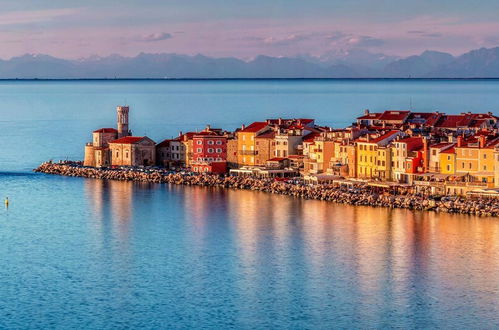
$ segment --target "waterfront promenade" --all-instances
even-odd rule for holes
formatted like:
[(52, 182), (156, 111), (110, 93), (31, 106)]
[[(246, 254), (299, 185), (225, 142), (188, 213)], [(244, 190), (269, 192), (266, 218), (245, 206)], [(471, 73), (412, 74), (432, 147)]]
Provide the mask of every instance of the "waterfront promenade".
[(321, 184), (313, 185), (305, 184), (300, 178), (287, 181), (280, 181), (270, 178), (264, 179), (260, 178), (186, 172), (175, 172), (158, 169), (129, 168), (125, 169), (102, 169), (82, 167), (80, 163), (74, 162), (54, 163), (46, 161), (33, 171), (49, 174), (97, 179), (131, 181), (153, 183), (164, 183), (182, 185), (191, 185), (232, 189), (240, 189), (260, 191), (268, 193), (287, 195), (301, 198), (327, 201), (358, 206), (365, 206), (395, 208), (400, 208), (421, 211), (429, 211), (465, 214), (481, 216), (499, 216), (499, 204), (495, 198), (474, 198), (437, 196), (415, 193), (409, 188), (395, 191), (389, 189), (370, 186), (364, 183), (357, 182), (347, 186), (332, 184)]

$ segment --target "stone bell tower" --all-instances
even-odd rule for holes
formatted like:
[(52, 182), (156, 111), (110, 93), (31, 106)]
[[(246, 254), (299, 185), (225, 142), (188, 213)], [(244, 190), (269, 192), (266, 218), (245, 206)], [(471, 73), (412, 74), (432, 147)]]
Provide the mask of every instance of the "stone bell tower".
[(131, 135), (131, 131), (129, 129), (129, 106), (117, 106), (117, 122), (118, 138), (129, 136)]

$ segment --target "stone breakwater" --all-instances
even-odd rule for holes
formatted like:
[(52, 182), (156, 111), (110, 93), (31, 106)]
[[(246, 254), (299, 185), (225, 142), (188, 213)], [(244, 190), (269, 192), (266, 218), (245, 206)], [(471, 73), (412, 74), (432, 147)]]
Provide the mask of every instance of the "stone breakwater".
[(175, 172), (160, 170), (122, 169), (102, 169), (83, 167), (76, 163), (56, 163), (46, 162), (33, 171), (43, 173), (77, 177), (111, 180), (116, 180), (155, 183), (166, 183), (182, 185), (190, 185), (252, 190), (311, 199), (336, 202), (350, 205), (395, 208), (465, 214), (483, 216), (499, 216), (499, 200), (492, 198), (474, 198), (429, 196), (411, 193), (409, 189), (401, 193), (395, 193), (366, 185), (362, 183), (347, 187), (328, 184), (310, 185), (304, 184), (298, 180), (289, 182), (277, 181), (273, 179), (267, 179), (222, 175), (196, 174), (185, 172)]

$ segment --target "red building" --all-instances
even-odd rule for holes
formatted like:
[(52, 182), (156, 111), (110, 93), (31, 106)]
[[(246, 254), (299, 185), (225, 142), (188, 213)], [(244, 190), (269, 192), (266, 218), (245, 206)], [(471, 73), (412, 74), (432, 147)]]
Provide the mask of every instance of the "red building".
[(225, 173), (227, 170), (227, 138), (212, 131), (203, 131), (195, 134), (193, 137), (193, 152), (191, 168), (194, 172), (219, 173)]

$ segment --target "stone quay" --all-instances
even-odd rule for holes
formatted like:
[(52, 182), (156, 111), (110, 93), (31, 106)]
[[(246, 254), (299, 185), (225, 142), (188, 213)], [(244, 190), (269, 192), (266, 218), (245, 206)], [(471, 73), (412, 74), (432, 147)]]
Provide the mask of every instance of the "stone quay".
[(176, 172), (160, 169), (132, 168), (106, 169), (84, 167), (78, 162), (66, 162), (57, 163), (47, 162), (42, 164), (34, 170), (36, 172), (66, 176), (111, 180), (115, 180), (154, 183), (164, 183), (182, 185), (189, 185), (235, 189), (253, 190), (276, 194), (287, 195), (307, 199), (327, 201), (358, 206), (365, 206), (408, 209), (418, 211), (430, 211), (481, 216), (499, 216), (499, 204), (496, 198), (480, 197), (476, 198), (449, 196), (434, 196), (412, 192), (408, 190), (395, 192), (377, 187), (372, 187), (362, 183), (356, 183), (347, 187), (333, 184), (322, 184), (312, 185), (303, 183), (300, 179), (293, 179), (286, 181), (281, 181), (271, 178), (264, 179), (251, 177), (233, 176), (222, 174), (204, 174), (188, 172)]

